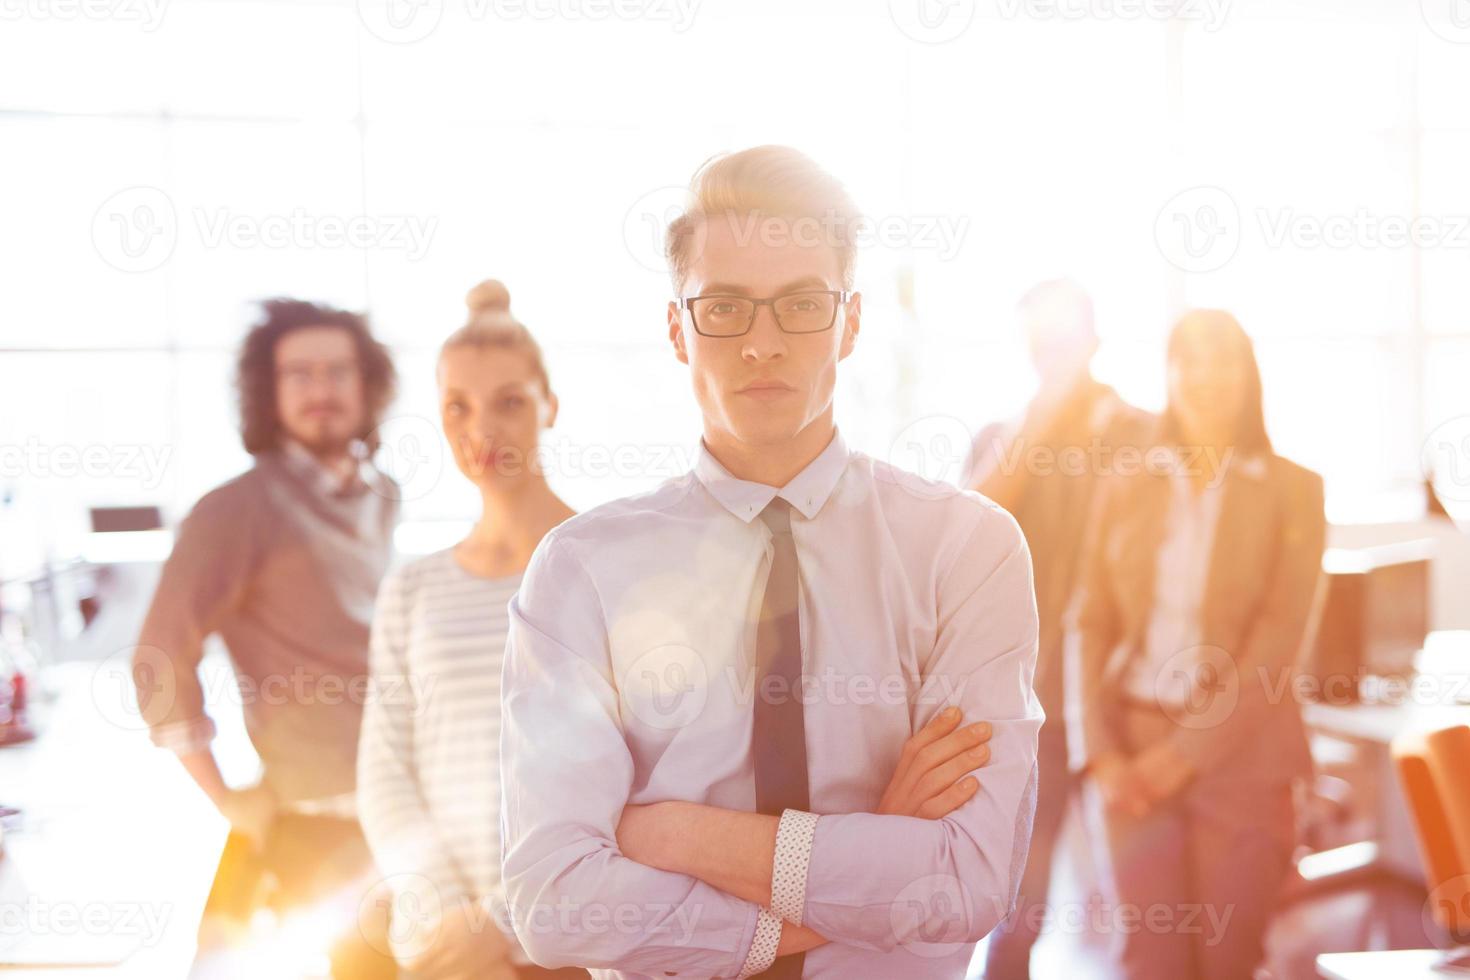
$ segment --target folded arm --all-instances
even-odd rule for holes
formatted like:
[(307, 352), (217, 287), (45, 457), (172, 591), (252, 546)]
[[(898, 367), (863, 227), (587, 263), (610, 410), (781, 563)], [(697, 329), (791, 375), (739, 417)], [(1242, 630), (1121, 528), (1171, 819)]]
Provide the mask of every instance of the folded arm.
[[(677, 802), (655, 805), (625, 817), (623, 834), (653, 862), (693, 875), (735, 895), (769, 904), (805, 933), (864, 948), (887, 950), (911, 942), (969, 942), (984, 936), (1010, 910), (1026, 850), (1034, 801), (1034, 762), (1041, 712), (1030, 689), (1037, 641), (1028, 552), (1013, 521), (993, 517), (968, 541), (941, 582), (939, 639), (925, 667), (917, 721), (922, 730), (905, 746), (904, 758), (876, 813), (834, 814), (803, 821)], [(806, 861), (806, 879), (786, 888), (787, 902), (773, 896), (774, 864)], [(941, 690), (958, 690), (960, 703), (947, 715), (933, 694)], [(974, 777), (993, 754), (985, 741), (993, 736), (997, 744), (983, 780)], [(720, 840), (720, 848), (698, 847), (698, 841)], [(956, 726), (982, 718), (996, 723)]]
[(502, 681), (503, 867), (507, 901), (516, 932), (531, 959), (545, 966), (576, 965), (596, 969), (618, 969), (661, 976), (738, 977), (756, 936), (759, 907), (689, 876), (649, 867), (623, 854), (615, 834), (634, 779), (634, 762), (623, 735), (600, 601), (578, 555), (553, 533), (538, 550), (510, 610), (511, 623)]
[(989, 765), (972, 767), (979, 785), (971, 798), (948, 815), (934, 820), (902, 815), (857, 813), (820, 816), (813, 833), (803, 921), (834, 941), (882, 951), (916, 943), (972, 942), (984, 937), (1013, 907), (1028, 847), (1035, 804), (1037, 736), (1044, 716), (1032, 688), (1037, 646), (1037, 622), (1029, 552), (1017, 525), (1004, 511), (987, 511), (938, 583), (938, 637), (931, 655), (921, 664), (922, 680), (914, 721), (922, 726), (944, 707), (943, 692), (956, 691), (956, 705), (966, 721), (986, 720), (992, 728)]

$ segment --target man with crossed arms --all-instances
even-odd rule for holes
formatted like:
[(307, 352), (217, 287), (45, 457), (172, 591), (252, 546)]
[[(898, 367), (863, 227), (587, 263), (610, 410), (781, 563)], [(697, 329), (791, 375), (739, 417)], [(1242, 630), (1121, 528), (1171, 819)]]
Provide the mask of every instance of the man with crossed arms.
[(693, 471), (646, 494), (606, 504), (565, 522), (542, 541), (513, 602), (503, 678), (504, 879), (512, 922), (530, 957), (545, 966), (582, 965), (604, 980), (650, 977), (963, 978), (977, 943), (1013, 908), (1034, 811), (1036, 742), (1043, 715), (1032, 688), (1038, 633), (1029, 552), (1014, 519), (979, 494), (924, 480), (849, 449), (832, 421), (836, 368), (858, 341), (862, 299), (852, 289), (857, 213), (841, 184), (800, 153), (783, 147), (759, 147), (708, 161), (693, 178), (690, 208), (669, 226), (667, 245), (676, 297), (668, 306), (668, 334), (677, 360), (689, 365), (704, 435)]

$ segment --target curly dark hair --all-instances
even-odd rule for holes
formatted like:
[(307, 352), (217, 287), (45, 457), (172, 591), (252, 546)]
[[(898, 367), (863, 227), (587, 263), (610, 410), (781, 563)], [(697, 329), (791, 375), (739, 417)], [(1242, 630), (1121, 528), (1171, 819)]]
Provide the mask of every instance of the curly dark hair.
[(276, 408), (275, 346), (280, 339), (291, 332), (308, 327), (329, 326), (343, 328), (353, 339), (363, 376), (366, 408), (362, 431), (357, 434), (371, 453), (379, 444), (378, 424), (396, 392), (396, 374), (387, 347), (373, 337), (365, 315), (325, 305), (291, 298), (274, 298), (261, 301), (262, 318), (248, 331), (238, 356), (236, 382), (239, 404), (241, 435), (246, 450), (253, 455), (278, 448), (282, 431)]

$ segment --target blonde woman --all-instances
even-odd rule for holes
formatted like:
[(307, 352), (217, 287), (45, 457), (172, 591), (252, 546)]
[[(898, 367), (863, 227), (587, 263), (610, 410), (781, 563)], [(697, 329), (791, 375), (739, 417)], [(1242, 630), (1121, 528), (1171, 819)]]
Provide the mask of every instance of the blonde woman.
[(482, 514), (467, 537), (453, 547), (411, 562), (387, 577), (379, 594), (371, 638), (371, 664), (376, 679), (411, 683), (377, 685), (364, 719), (359, 757), (359, 794), (363, 825), (379, 866), (396, 893), (391, 938), (399, 961), (413, 977), (500, 980), (514, 977), (583, 976), (584, 970), (548, 971), (531, 965), (510, 931), (501, 896), (499, 824), (500, 788), (498, 756), (501, 664), (507, 628), (507, 605), (535, 548), (545, 533), (574, 513), (549, 487), (535, 460), (541, 433), (554, 423), (558, 407), (537, 342), (509, 312), (509, 293), (499, 282), (485, 281), (469, 293), (470, 321), (447, 339), (438, 358), (437, 379), (442, 423), (456, 466), (481, 491)]
[(1260, 377), (1250, 340), (1233, 316), (1220, 310), (1195, 310), (1178, 321), (1168, 340), (1168, 400), (1151, 466), (1116, 478), (1104, 492), (1069, 624), (1066, 653), (1078, 683), (1068, 685), (1071, 752), (1096, 790), (1119, 912), (1117, 935), (1123, 973), (1131, 979), (1248, 978), (1263, 956), (1263, 938), (1294, 847), (1291, 784), (1311, 767), (1299, 711), (1288, 681), (1311, 624), (1325, 534), (1322, 479), (1274, 453), (1264, 426)]

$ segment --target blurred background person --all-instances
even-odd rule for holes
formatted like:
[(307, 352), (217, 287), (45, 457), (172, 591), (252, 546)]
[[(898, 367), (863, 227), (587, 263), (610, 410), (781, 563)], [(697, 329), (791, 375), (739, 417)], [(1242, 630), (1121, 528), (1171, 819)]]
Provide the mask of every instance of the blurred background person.
[[(180, 526), (143, 624), (132, 666), (140, 707), (155, 744), (175, 751), (186, 770), (229, 822), (231, 830), (200, 929), (200, 969), (232, 925), (244, 927), (266, 874), (279, 887), (274, 902), (282, 908), (330, 899), (371, 870), (370, 855), (356, 819), (354, 804), (356, 753), (367, 672), (368, 629), (375, 592), (388, 564), (397, 509), (395, 485), (369, 462), (380, 418), (394, 395), (395, 374), (387, 349), (375, 340), (363, 315), (304, 301), (277, 298), (263, 303), (263, 316), (245, 337), (237, 367), (241, 436), (254, 466), (201, 498)], [(210, 745), (217, 729), (209, 716), (198, 670), (208, 636), (223, 639), (239, 682), (247, 731), (262, 765), (258, 785), (228, 787)], [(336, 954), (338, 975), (373, 976), (374, 951), (357, 935), (354, 898), (343, 926), (354, 934)]]
[(538, 456), (540, 433), (554, 424), (558, 409), (538, 343), (509, 312), (509, 294), (503, 285), (491, 279), (469, 293), (470, 320), (446, 340), (438, 357), (437, 376), (441, 422), (458, 470), (480, 490), (483, 512), (464, 541), (404, 565), (384, 579), (374, 619), (371, 644), (376, 693), (366, 708), (359, 757), (359, 797), (364, 827), (379, 865), (396, 894), (393, 937), (400, 964), (415, 977), (489, 980), (588, 976), (582, 969), (549, 970), (532, 964), (518, 945), (505, 913), (500, 864), (500, 801), (499, 754), (501, 665), (508, 626), (507, 605), (544, 533), (575, 513), (548, 487)]
[(1151, 427), (1150, 416), (1124, 402), (1112, 388), (1092, 378), (1091, 363), (1098, 346), (1092, 300), (1079, 284), (1066, 278), (1036, 283), (1017, 303), (1017, 313), (1038, 381), (1037, 391), (1020, 420), (994, 423), (982, 429), (975, 440), (969, 467), (971, 486), (1012, 512), (1031, 546), (1040, 629), (1035, 687), (1047, 716), (1038, 741), (1039, 787), (1030, 851), (1015, 911), (990, 937), (984, 969), (988, 980), (1028, 977), (1031, 952), (1043, 921), (1038, 908), (1046, 906), (1056, 846), (1074, 783), (1067, 769), (1065, 724), (1063, 719), (1062, 618), (1075, 581), (1085, 526), (1102, 467), (1109, 466), (1114, 446), (1138, 444)]
[(1066, 635), (1068, 667), (1079, 671), (1069, 690), (1069, 731), (1075, 760), (1095, 785), (1119, 911), (1165, 906), (1172, 917), (1164, 925), (1114, 930), (1123, 974), (1131, 978), (1247, 978), (1263, 957), (1263, 938), (1291, 862), (1294, 840), (1292, 783), (1312, 768), (1299, 709), (1289, 684), (1312, 624), (1326, 530), (1321, 477), (1273, 453), (1264, 422), (1260, 376), (1251, 342), (1233, 315), (1219, 310), (1194, 310), (1177, 321), (1167, 342), (1167, 404), (1150, 464), (1106, 481)]

